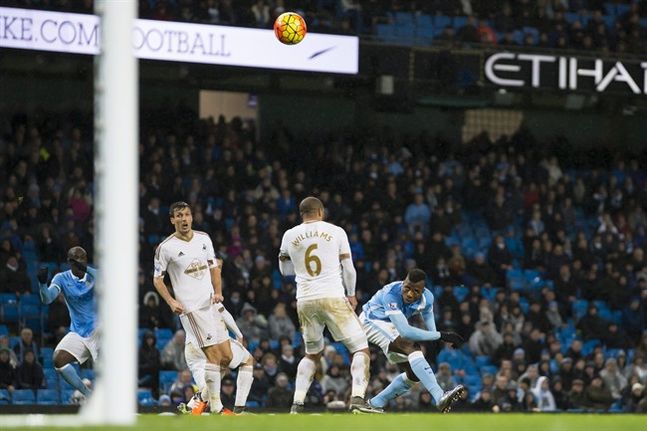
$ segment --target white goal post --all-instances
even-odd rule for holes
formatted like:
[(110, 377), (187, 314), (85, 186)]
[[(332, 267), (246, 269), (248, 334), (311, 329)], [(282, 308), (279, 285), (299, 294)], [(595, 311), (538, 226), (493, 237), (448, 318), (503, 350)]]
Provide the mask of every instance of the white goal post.
[(97, 195), (95, 203), (95, 224), (97, 228), (95, 242), (95, 257), (99, 270), (98, 288), (99, 320), (101, 343), (95, 391), (81, 411), (81, 418), (83, 423), (126, 425), (134, 424), (136, 419), (137, 396), (137, 321), (138, 225), (138, 63), (132, 45), (132, 31), (137, 12), (137, 0), (96, 0), (95, 9), (101, 20), (101, 53), (95, 57), (95, 180)]

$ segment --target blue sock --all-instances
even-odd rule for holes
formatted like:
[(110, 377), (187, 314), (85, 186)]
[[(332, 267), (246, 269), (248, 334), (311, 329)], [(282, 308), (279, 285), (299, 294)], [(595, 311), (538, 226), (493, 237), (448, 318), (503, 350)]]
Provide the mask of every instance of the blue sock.
[(432, 369), (429, 364), (420, 351), (416, 351), (407, 356), (411, 367), (416, 376), (433, 397), (437, 406), (444, 392), (438, 384)]
[(369, 401), (370, 405), (377, 408), (383, 408), (387, 405), (389, 401), (409, 391), (409, 389), (416, 383), (411, 381), (406, 377), (406, 373), (402, 373), (395, 378), (391, 383), (378, 394)]
[(58, 372), (63, 378), (64, 380), (76, 389), (80, 391), (86, 397), (90, 395), (91, 391), (87, 388), (78, 374), (72, 364), (67, 364), (61, 368), (55, 368)]

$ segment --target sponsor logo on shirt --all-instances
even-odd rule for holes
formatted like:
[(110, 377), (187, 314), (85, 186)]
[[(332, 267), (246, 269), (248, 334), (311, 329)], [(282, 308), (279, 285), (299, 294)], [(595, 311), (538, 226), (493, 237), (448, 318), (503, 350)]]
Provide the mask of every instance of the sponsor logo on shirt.
[(185, 274), (198, 280), (202, 279), (206, 273), (208, 266), (202, 262), (196, 259), (194, 259), (188, 266), (184, 271)]

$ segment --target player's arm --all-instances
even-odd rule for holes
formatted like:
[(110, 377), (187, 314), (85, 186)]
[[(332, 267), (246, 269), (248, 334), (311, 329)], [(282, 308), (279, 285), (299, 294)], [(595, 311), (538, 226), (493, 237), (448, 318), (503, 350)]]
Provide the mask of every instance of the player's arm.
[(349, 242), (346, 232), (341, 228), (338, 229), (341, 231), (340, 240), (339, 257), (342, 270), (342, 279), (347, 297), (353, 309), (355, 309), (357, 305), (356, 292), (356, 285), (357, 273), (353, 264)]
[(221, 306), (219, 310), (228, 329), (234, 333), (236, 340), (242, 343), (243, 335), (236, 323), (233, 317), (225, 307)]
[(431, 341), (441, 339), (441, 333), (437, 331), (426, 330), (414, 327), (409, 324), (407, 319), (401, 311), (389, 310), (386, 314), (394, 325), (399, 333), (402, 337), (412, 341)]
[(41, 300), (44, 304), (49, 304), (53, 302), (58, 296), (61, 292), (61, 289), (59, 285), (55, 283), (54, 278), (49, 286), (47, 284), (49, 273), (48, 269), (45, 265), (38, 270), (37, 277), (39, 284), (39, 292)]
[(295, 275), (294, 265), (287, 250), (287, 246), (286, 241), (285, 234), (284, 234), (280, 248), (278, 259), (279, 269), (280, 273), (284, 276), (291, 276)]
[(221, 303), (224, 299), (222, 292), (222, 283), (221, 274), (222, 260), (220, 260), (216, 257), (214, 248), (212, 243), (210, 239), (207, 244), (208, 250), (208, 258), (207, 260), (210, 271), (211, 282), (213, 287), (214, 293), (212, 297), (212, 303)]
[(168, 264), (168, 259), (161, 246), (158, 246), (155, 254), (154, 263), (154, 268), (153, 285), (158, 293), (169, 306), (174, 313), (180, 314), (184, 311), (181, 303), (174, 298), (173, 298), (164, 282), (164, 277)]

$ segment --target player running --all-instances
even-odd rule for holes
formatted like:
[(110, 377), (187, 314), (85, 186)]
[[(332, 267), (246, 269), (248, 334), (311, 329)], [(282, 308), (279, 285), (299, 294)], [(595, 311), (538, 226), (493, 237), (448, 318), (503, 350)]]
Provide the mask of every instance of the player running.
[[(222, 292), (220, 271), (211, 240), (207, 233), (192, 230), (192, 212), (188, 203), (175, 201), (170, 207), (170, 220), (176, 232), (164, 240), (158, 247), (155, 254), (153, 283), (160, 295), (167, 303), (173, 312), (179, 314), (188, 341), (204, 352), (206, 359), (204, 366), (204, 377), (212, 413), (222, 413), (223, 407), (220, 399), (221, 367), (227, 367), (232, 359), (232, 352), (226, 327), (222, 317), (218, 310), (223, 299)], [(164, 274), (168, 272), (175, 297), (172, 296), (164, 282)]]
[[(245, 348), (243, 342), (243, 335), (232, 316), (222, 304), (218, 304), (218, 311), (221, 315), (228, 329), (234, 334), (235, 339), (230, 339), (233, 359), (228, 366), (232, 370), (238, 368), (235, 403), (233, 413), (237, 415), (246, 413), (245, 409), (247, 398), (253, 382), (253, 372), (254, 360), (252, 355)], [(192, 399), (186, 405), (182, 404), (177, 408), (183, 413), (191, 413), (195, 415), (201, 415), (206, 409), (208, 405), (208, 390), (205, 383), (204, 368), (207, 359), (204, 352), (187, 339), (185, 346), (185, 356), (187, 364), (199, 389)], [(219, 267), (222, 267), (222, 259), (217, 259)], [(230, 413), (225, 408), (222, 413)]]
[[(463, 343), (462, 337), (454, 332), (437, 332), (433, 311), (434, 295), (425, 287), (426, 273), (419, 269), (411, 269), (404, 281), (392, 282), (379, 290), (364, 306), (359, 318), (370, 342), (380, 347), (390, 362), (404, 365), (405, 372), (399, 375), (381, 392), (369, 401), (370, 406), (381, 410), (391, 400), (405, 393), (420, 380), (432, 396), (438, 409), (444, 413), (449, 412), (453, 404), (459, 400), (465, 389), (461, 384), (444, 393), (437, 382), (433, 371), (416, 342), (421, 341), (441, 340), (457, 346)], [(427, 330), (420, 329), (409, 325), (408, 319), (419, 314), (424, 320)]]
[(68, 250), (67, 259), (70, 266), (69, 270), (55, 274), (48, 287), (47, 283), (49, 272), (47, 267), (41, 267), (37, 274), (41, 301), (45, 304), (50, 304), (62, 293), (68, 308), (71, 322), (70, 330), (57, 345), (53, 354), (54, 367), (64, 380), (86, 397), (92, 392), (86, 386), (72, 365), (73, 362), (83, 363), (91, 357), (96, 362), (99, 344), (99, 336), (96, 328), (97, 320), (97, 312), (95, 294), (95, 285), (97, 276), (96, 269), (89, 267), (86, 251), (81, 247), (76, 246)]
[(316, 365), (320, 360), (324, 347), (324, 328), (328, 328), (334, 339), (343, 343), (353, 355), (351, 365), (352, 387), (350, 411), (354, 413), (377, 413), (364, 399), (369, 377), (370, 359), (367, 338), (354, 311), (357, 304), (355, 294), (356, 272), (353, 265), (347, 234), (342, 228), (323, 221), (324, 209), (322, 202), (314, 197), (307, 197), (300, 203), (299, 208), (303, 223), (285, 232), (280, 248), (279, 259), (280, 272), (284, 275), (296, 274), (297, 294), (297, 310), (305, 345), (306, 354), (298, 364), (293, 402), (291, 413), (295, 414), (303, 411), (305, 397), (314, 377)]

